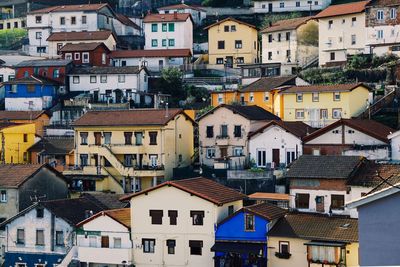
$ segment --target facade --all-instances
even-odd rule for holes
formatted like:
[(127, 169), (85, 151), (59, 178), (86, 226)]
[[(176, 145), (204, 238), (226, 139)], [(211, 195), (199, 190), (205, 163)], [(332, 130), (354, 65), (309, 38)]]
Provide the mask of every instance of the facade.
[[(15, 79), (15, 69), (11, 67), (3, 65), (0, 64), (0, 83), (6, 82), (11, 80)], [(3, 94), (0, 98), (4, 98), (4, 96)]]
[(366, 25), (365, 8), (369, 1), (361, 1), (352, 3), (337, 5), (333, 5), (327, 8), (314, 17), (318, 20), (319, 28), (319, 66), (332, 66), (346, 64), (348, 55), (365, 54), (366, 42)]
[(138, 36), (142, 35), (142, 30), (140, 26), (139, 26), (132, 20), (128, 17), (122, 14), (116, 14), (116, 16), (114, 19), (113, 26), (118, 37), (119, 36)]
[(373, 120), (347, 119), (341, 119), (319, 130), (304, 138), (304, 154), (321, 155), (357, 155), (362, 156), (370, 160), (389, 160), (390, 158), (391, 150), (391, 146), (388, 137), (395, 130)]
[(273, 0), (265, 1), (267, 0), (256, 0), (252, 2), (255, 4), (253, 8), (255, 13), (269, 13), (292, 12), (302, 12), (307, 11), (312, 12), (325, 9), (327, 7), (331, 4), (331, 0), (323, 0), (311, 2), (310, 1), (300, 0), (281, 1)]
[(35, 126), (36, 131), (36, 135), (41, 136), (45, 135), (45, 126), (49, 125), (50, 117), (46, 112), (42, 111), (0, 111), (0, 121), (6, 121), (11, 123), (22, 124), (29, 124), (33, 123)]
[(192, 18), (194, 23), (198, 26), (202, 25), (203, 21), (206, 17), (206, 10), (203, 9), (197, 6), (193, 6), (185, 4), (186, 3), (183, 3), (179, 4), (158, 8), (158, 12), (161, 14), (181, 13), (186, 13), (190, 14)]
[(349, 119), (358, 116), (368, 108), (370, 103), (370, 88), (362, 83), (356, 84), (319, 85), (299, 86), (293, 86), (281, 92), (282, 101), (284, 102), (283, 112), (280, 118), (286, 121), (302, 121), (311, 126), (316, 128), (320, 128), (330, 124), (342, 118)]
[(232, 68), (237, 66), (237, 64), (250, 64), (259, 62), (259, 51), (258, 32), (255, 26), (229, 17), (213, 24), (205, 28), (208, 32), (208, 63), (214, 66), (220, 66), (221, 68), (228, 67)]
[(390, 141), (391, 149), (391, 155), (390, 159), (393, 161), (399, 161), (400, 159), (400, 131), (395, 131), (387, 136)]
[(172, 14), (148, 14), (143, 20), (143, 25), (145, 36), (145, 43), (144, 50), (153, 49), (190, 49), (191, 53), (193, 52), (193, 20), (190, 14), (184, 13), (174, 13)]
[(9, 30), (18, 29), (22, 29), (26, 28), (26, 19), (23, 17), (20, 17), (16, 18), (12, 18), (0, 19), (0, 30)]
[[(133, 264), (138, 267), (151, 265), (156, 266), (164, 264), (168, 266), (177, 266), (184, 265), (196, 267), (214, 266), (212, 247), (215, 241), (215, 225), (227, 217), (230, 211), (237, 212), (242, 206), (242, 200), (245, 195), (205, 178), (192, 178), (183, 180), (166, 182), (155, 187), (123, 198), (131, 201), (131, 232), (133, 247)], [(143, 214), (143, 216), (135, 216), (135, 214)]]
[(78, 44), (67, 44), (62, 47), (59, 51), (62, 59), (67, 59), (72, 61), (74, 65), (104, 66), (108, 66), (110, 62), (109, 57), (110, 50), (102, 43), (82, 43)]

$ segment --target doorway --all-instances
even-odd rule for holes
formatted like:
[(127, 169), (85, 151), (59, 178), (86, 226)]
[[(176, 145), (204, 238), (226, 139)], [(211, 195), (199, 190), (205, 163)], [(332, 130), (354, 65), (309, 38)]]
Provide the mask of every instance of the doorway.
[(280, 149), (272, 149), (272, 161), (274, 164), (274, 168), (278, 168), (280, 164)]

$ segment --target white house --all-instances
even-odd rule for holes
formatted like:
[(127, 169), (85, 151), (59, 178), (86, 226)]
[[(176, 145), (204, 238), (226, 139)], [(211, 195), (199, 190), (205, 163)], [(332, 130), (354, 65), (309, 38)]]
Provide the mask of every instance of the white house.
[(142, 34), (142, 31), (141, 27), (128, 17), (122, 14), (116, 14), (116, 16), (114, 19), (113, 25), (116, 33), (118, 36), (135, 35), (137, 36)]
[(149, 73), (145, 67), (131, 66), (127, 66), (123, 67), (79, 67), (75, 68), (69, 73), (70, 91), (74, 92), (78, 91), (87, 92), (92, 95), (95, 102), (122, 103), (132, 100), (136, 103), (141, 103), (146, 100), (141, 96), (146, 94), (148, 89), (148, 79)]
[(387, 138), (390, 140), (391, 150), (391, 155), (390, 159), (393, 161), (400, 161), (400, 130), (389, 134)]
[(287, 1), (279, 0), (253, 0), (254, 5), (253, 9), (255, 13), (271, 13), (288, 12), (292, 12), (307, 11), (311, 12), (325, 9), (325, 8), (331, 4), (331, 0), (318, 0), (314, 1), (308, 0), (291, 0)]
[(0, 66), (0, 83), (6, 82), (11, 80), (15, 79), (15, 69), (9, 66), (1, 65)]
[(172, 5), (159, 8), (158, 7), (158, 12), (161, 14), (180, 13), (187, 13), (191, 14), (193, 20), (196, 25), (202, 25), (204, 19), (206, 19), (206, 10), (203, 9), (197, 6), (189, 5), (185, 4), (182, 0), (181, 4)]
[(131, 219), (130, 212), (130, 208), (124, 208), (122, 209), (118, 209), (102, 211), (77, 224), (77, 258), (81, 263), (85, 263), (89, 266), (122, 265), (132, 265), (132, 243), (130, 235)]
[(58, 32), (77, 32), (88, 31), (109, 30), (113, 30), (113, 19), (115, 15), (111, 8), (106, 4), (88, 4), (84, 5), (76, 5), (54, 6), (29, 12), (27, 16), (27, 24), (29, 43), (29, 55), (49, 55), (47, 39), (51, 33)]
[(211, 249), (215, 242), (215, 226), (229, 215), (242, 208), (242, 201), (245, 195), (211, 180), (202, 177), (175, 181), (169, 181), (154, 187), (126, 197), (131, 203), (131, 231), (133, 246), (133, 264), (138, 267), (151, 266), (182, 266), (201, 267), (214, 265), (214, 254)]
[(190, 14), (186, 13), (174, 13), (172, 14), (148, 14), (143, 21), (145, 37), (145, 44), (144, 49), (177, 49), (175, 48), (184, 49), (190, 49), (192, 54), (193, 48), (193, 20)]

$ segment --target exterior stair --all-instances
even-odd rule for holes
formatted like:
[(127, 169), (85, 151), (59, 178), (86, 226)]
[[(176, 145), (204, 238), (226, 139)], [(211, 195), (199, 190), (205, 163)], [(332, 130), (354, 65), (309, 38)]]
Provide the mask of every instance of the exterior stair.
[(394, 89), (389, 93), (387, 94), (383, 97), (378, 100), (367, 108), (364, 112), (360, 114), (357, 118), (363, 119), (367, 119), (370, 118), (379, 112), (383, 109), (387, 107), (392, 104), (396, 96), (396, 90)]
[(119, 173), (120, 175), (125, 176), (133, 176), (134, 174), (134, 168), (132, 167), (125, 167), (115, 155), (108, 146), (103, 146), (105, 145), (98, 147), (98, 154), (105, 157), (110, 163)]

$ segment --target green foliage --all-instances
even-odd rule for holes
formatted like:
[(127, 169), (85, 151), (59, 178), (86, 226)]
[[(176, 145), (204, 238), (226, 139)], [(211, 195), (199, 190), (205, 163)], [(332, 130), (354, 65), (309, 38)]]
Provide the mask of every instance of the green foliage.
[(304, 30), (299, 36), (299, 43), (303, 45), (314, 46), (318, 46), (319, 42), (319, 35), (318, 24), (314, 23), (312, 24), (308, 24)]
[(196, 113), (196, 117), (198, 118), (214, 108), (214, 107), (210, 105), (200, 110)]
[(359, 69), (368, 68), (370, 64), (370, 61), (368, 57), (361, 55), (355, 55), (353, 56), (352, 56), (348, 63), (347, 67), (350, 69)]
[(276, 22), (282, 20), (292, 19), (295, 18), (302, 17), (302, 14), (298, 12), (291, 12), (293, 13), (281, 14), (269, 14), (265, 15), (261, 24), (262, 26), (262, 28), (267, 27)]
[(171, 67), (173, 68), (165, 68), (162, 70), (161, 81), (161, 86), (160, 90), (163, 94), (167, 94), (171, 95), (170, 101), (171, 107), (176, 106), (178, 106), (180, 100), (181, 100), (186, 98), (186, 94), (182, 83), (182, 72), (179, 68), (175, 68)]
[(11, 48), (20, 42), (23, 38), (27, 37), (27, 31), (24, 29), (8, 29), (4, 30), (0, 30), (0, 49), (9, 49)]
[(202, 88), (198, 87), (191, 85), (193, 86), (188, 86), (186, 89), (187, 94), (194, 99), (195, 102), (203, 102), (208, 100), (210, 96), (210, 94), (206, 88)]

